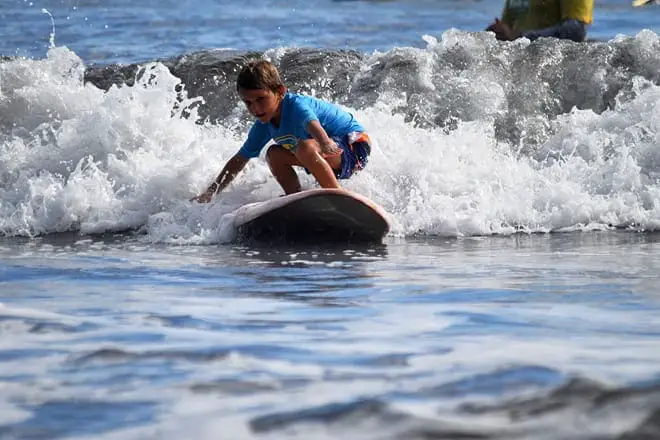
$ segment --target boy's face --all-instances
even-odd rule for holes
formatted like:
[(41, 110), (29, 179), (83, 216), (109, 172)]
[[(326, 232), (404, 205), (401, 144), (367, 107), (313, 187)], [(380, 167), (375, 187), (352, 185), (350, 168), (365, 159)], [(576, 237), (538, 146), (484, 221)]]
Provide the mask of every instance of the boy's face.
[(276, 93), (269, 89), (239, 89), (238, 94), (246, 106), (248, 111), (262, 123), (267, 123), (274, 119), (277, 121), (280, 114), (280, 105), (284, 92), (284, 86)]

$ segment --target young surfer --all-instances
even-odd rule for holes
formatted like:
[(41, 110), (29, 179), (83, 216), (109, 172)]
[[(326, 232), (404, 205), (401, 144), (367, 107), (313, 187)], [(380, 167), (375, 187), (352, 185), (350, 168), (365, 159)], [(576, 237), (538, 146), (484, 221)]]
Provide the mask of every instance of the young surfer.
[(217, 177), (205, 191), (191, 200), (203, 203), (209, 202), (213, 196), (223, 190), (246, 165), (250, 159), (258, 156), (263, 148), (272, 140), (274, 144), (267, 150), (267, 159), (272, 173), (287, 195), (301, 191), (300, 181), (293, 166), (302, 167), (312, 174), (322, 188), (339, 188), (338, 179), (348, 179), (354, 172), (364, 168), (371, 150), (370, 141), (363, 127), (353, 116), (336, 105), (309, 96), (288, 92), (281, 80), (277, 68), (267, 60), (252, 61), (242, 69), (238, 76), (236, 85), (238, 94), (252, 116), (257, 119), (250, 130), (247, 139), (237, 153), (229, 159)]

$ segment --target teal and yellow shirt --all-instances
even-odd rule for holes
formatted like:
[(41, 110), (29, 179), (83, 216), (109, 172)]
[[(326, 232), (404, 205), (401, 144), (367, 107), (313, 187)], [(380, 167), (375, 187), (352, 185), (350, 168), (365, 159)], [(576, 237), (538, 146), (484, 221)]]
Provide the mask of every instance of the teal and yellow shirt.
[(502, 20), (514, 30), (521, 33), (526, 31), (546, 28), (559, 25), (562, 21), (571, 19), (576, 20), (585, 24), (591, 24), (593, 20), (593, 14), (594, 0), (506, 0), (505, 6), (502, 16)]

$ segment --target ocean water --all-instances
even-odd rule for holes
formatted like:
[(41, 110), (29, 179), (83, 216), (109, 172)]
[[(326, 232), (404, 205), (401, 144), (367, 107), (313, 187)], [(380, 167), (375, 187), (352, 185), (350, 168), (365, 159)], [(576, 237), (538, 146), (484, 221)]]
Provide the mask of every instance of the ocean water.
[[(587, 44), (548, 40), (501, 43), (481, 30), (500, 12), (501, 2), (432, 0), (396, 1), (94, 1), (6, 1), (0, 7), (3, 31), (0, 48), (0, 439), (590, 439), (644, 440), (660, 438), (660, 276), (660, 7), (631, 8), (629, 1), (598, 1)], [(387, 211), (393, 228), (382, 245), (260, 245), (232, 243), (231, 213), (245, 203), (275, 198), (281, 192), (262, 159), (255, 160), (213, 204), (201, 205), (187, 201), (207, 185), (243, 141), (251, 120), (233, 91), (236, 72), (247, 59), (263, 56), (277, 64), (290, 89), (329, 99), (349, 109), (367, 128), (375, 145), (369, 166), (344, 185), (374, 200)], [(314, 181), (302, 175), (303, 187), (314, 188)]]

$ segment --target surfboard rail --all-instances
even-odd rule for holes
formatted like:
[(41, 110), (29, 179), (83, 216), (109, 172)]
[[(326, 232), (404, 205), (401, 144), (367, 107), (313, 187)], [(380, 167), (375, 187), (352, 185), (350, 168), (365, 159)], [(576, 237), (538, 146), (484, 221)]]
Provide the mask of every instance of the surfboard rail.
[(390, 229), (388, 215), (384, 209), (363, 195), (344, 189), (324, 189), (320, 188), (307, 190), (265, 201), (247, 204), (234, 211), (234, 225), (237, 231), (236, 241), (283, 242), (381, 242)]

